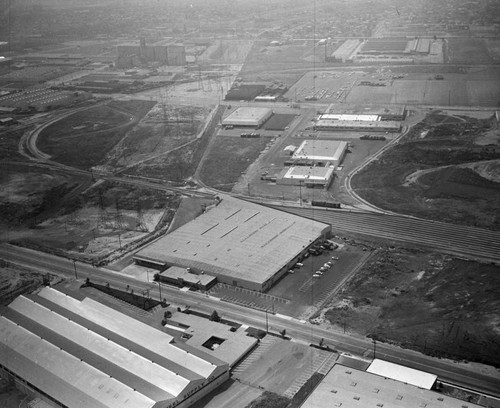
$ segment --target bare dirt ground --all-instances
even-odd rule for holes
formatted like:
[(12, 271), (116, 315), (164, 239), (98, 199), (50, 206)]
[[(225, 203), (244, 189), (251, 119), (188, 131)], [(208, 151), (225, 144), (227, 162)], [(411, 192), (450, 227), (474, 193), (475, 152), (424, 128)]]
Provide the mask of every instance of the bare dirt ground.
[(439, 254), (392, 247), (380, 247), (371, 259), (332, 300), (325, 310), (324, 317), (338, 330), (344, 329), (383, 341), (418, 350), (424, 353), (440, 357), (479, 362), (500, 367), (497, 350), (500, 346), (500, 295), (499, 266), (460, 260)]
[[(498, 142), (487, 146), (474, 143), (497, 127), (490, 118), (480, 119), (464, 116), (451, 117), (438, 112), (434, 112), (412, 128), (410, 132), (399, 142), (353, 177), (351, 185), (360, 196), (376, 206), (395, 212), (444, 221), (493, 229), (499, 229), (498, 208), (500, 184), (493, 182), (498, 178), (496, 161), (500, 158), (500, 146)], [(477, 171), (467, 171), (467, 167)], [(484, 179), (483, 174), (489, 177)]]

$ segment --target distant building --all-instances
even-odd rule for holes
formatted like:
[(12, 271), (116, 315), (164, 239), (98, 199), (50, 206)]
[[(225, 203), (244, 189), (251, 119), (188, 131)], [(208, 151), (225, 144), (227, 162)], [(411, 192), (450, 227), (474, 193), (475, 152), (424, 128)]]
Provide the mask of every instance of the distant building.
[(229, 378), (228, 364), (198, 349), (174, 340), (173, 336), (137, 320), (90, 298), (78, 299), (48, 286), (36, 294), (19, 297), (0, 313), (0, 371), (2, 376), (12, 380), (25, 392), (55, 405), (70, 408), (162, 408), (171, 407), (186, 408), (223, 383)]
[(116, 68), (125, 69), (151, 63), (157, 63), (161, 65), (176, 66), (184, 66), (186, 63), (186, 54), (184, 45), (176, 45), (172, 44), (166, 45), (146, 45), (144, 39), (141, 39), (140, 45), (121, 45), (117, 46), (117, 51)]
[(347, 142), (343, 141), (319, 140), (304, 140), (292, 155), (291, 160), (294, 161), (311, 162), (315, 164), (315, 165), (336, 167), (340, 165), (347, 151)]
[(258, 128), (264, 124), (273, 114), (272, 110), (267, 108), (251, 107), (240, 107), (235, 110), (224, 119), (223, 118), (222, 124), (223, 126), (246, 127)]

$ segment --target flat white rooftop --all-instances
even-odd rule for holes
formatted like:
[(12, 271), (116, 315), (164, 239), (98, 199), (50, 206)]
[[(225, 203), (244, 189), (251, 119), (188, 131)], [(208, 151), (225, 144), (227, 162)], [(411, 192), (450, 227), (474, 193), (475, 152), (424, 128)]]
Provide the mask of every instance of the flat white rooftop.
[(226, 117), (222, 122), (223, 125), (248, 126), (257, 126), (264, 122), (267, 118), (271, 116), (272, 112), (270, 109), (261, 107), (239, 107)]
[(428, 373), (407, 367), (378, 359), (375, 359), (369, 367), (368, 366), (367, 372), (413, 385), (425, 389), (431, 389), (437, 379), (436, 375)]
[(328, 120), (349, 121), (376, 121), (380, 120), (380, 119), (379, 115), (373, 114), (324, 114), (320, 116), (320, 119)]
[(338, 164), (347, 148), (347, 142), (343, 141), (315, 140), (304, 140), (297, 150), (292, 154), (292, 159), (297, 160), (305, 160), (322, 161), (326, 162), (329, 161)]
[(297, 180), (302, 180), (305, 182), (309, 181), (316, 182), (327, 182), (332, 176), (334, 172), (334, 167), (316, 167), (302, 166), (293, 166), (288, 169), (283, 178)]

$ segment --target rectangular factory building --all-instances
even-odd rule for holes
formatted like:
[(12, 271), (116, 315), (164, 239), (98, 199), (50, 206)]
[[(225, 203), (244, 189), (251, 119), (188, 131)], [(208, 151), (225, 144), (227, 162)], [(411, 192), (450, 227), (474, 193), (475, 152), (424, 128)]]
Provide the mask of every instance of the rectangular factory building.
[(14, 381), (43, 400), (70, 408), (161, 408), (171, 406), (186, 408), (229, 378), (228, 364), (195, 348), (174, 341), (172, 336), (88, 297), (81, 300), (47, 286), (37, 294), (20, 296), (2, 311), (0, 318), (0, 370), (3, 376)]
[(361, 131), (384, 132), (399, 132), (401, 129), (401, 123), (394, 121), (348, 121), (333, 119), (320, 119), (315, 122), (313, 127), (315, 130), (324, 131)]
[(239, 107), (227, 116), (222, 122), (222, 126), (249, 127), (258, 128), (264, 124), (273, 114), (272, 110), (267, 108), (257, 107)]
[(347, 142), (343, 141), (317, 140), (304, 140), (292, 156), (292, 161), (304, 161), (311, 162), (317, 165), (322, 166), (330, 165), (336, 167), (340, 165), (347, 151)]
[(293, 166), (285, 170), (277, 179), (277, 184), (301, 186), (310, 188), (317, 187), (328, 188), (333, 180), (334, 172), (334, 167), (321, 167), (315, 166), (311, 167), (307, 166)]
[(162, 269), (172, 266), (188, 267), (192, 273), (215, 275), (219, 282), (258, 291), (266, 291), (297, 262), (299, 257), (317, 240), (326, 238), (331, 231), (328, 225), (256, 204), (226, 196), (218, 205), (187, 224), (147, 246), (135, 254), (134, 259), (137, 263)]

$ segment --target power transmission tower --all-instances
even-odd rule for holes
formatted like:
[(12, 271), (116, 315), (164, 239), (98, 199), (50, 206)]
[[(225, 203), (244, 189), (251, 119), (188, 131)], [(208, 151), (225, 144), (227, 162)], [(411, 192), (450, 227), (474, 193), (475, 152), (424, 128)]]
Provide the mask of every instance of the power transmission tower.
[(125, 229), (126, 225), (120, 208), (119, 205), (118, 199), (116, 199), (115, 202), (115, 229), (119, 229), (121, 230)]
[(148, 232), (148, 230), (147, 226), (145, 222), (144, 215), (142, 210), (142, 206), (140, 201), (137, 201), (137, 222), (136, 227), (139, 231), (144, 232)]

